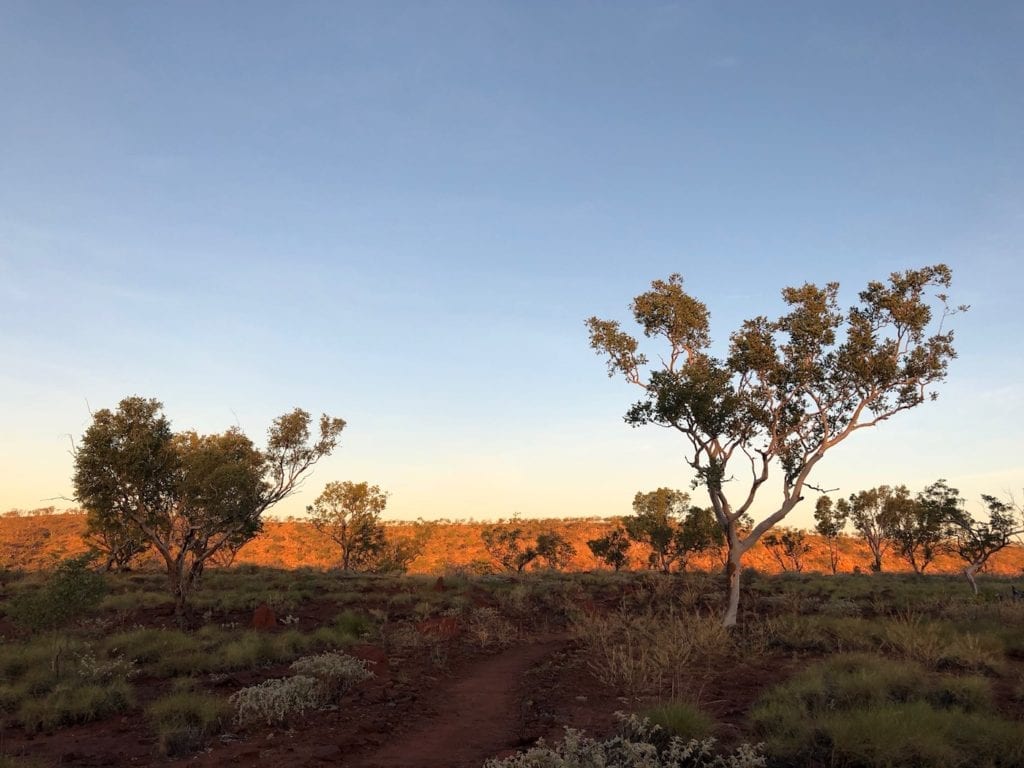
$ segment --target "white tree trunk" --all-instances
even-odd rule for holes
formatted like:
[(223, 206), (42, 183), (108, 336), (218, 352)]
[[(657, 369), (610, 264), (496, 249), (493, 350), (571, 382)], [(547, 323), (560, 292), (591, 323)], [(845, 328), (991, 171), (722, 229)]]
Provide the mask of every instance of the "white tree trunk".
[(723, 620), (723, 626), (731, 627), (736, 625), (738, 617), (738, 609), (740, 593), (740, 581), (742, 550), (737, 544), (729, 547), (729, 555), (726, 567), (726, 571), (728, 587), (728, 597), (727, 608)]
[(975, 578), (976, 573), (980, 570), (982, 564), (972, 564), (967, 567), (964, 570), (965, 575), (971, 585), (975, 597), (980, 593)]

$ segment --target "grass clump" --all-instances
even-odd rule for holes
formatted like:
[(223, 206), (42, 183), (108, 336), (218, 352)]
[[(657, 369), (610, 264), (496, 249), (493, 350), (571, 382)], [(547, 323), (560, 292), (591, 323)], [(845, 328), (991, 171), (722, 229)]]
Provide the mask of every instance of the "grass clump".
[(17, 711), (17, 718), (28, 731), (49, 731), (60, 727), (100, 720), (129, 708), (133, 701), (132, 691), (128, 683), (122, 679), (103, 684), (64, 682), (58, 684), (47, 695), (25, 699)]
[(229, 702), (220, 697), (195, 691), (181, 690), (167, 695), (153, 702), (146, 710), (147, 717), (158, 736), (159, 750), (166, 756), (179, 756), (200, 750), (210, 736), (220, 732), (231, 719), (232, 708)]
[(694, 739), (701, 740), (710, 736), (715, 729), (715, 722), (710, 716), (691, 703), (678, 700), (663, 703), (645, 712), (643, 716), (652, 724), (659, 727), (668, 736), (688, 740)]
[(895, 768), (902, 765), (918, 768), (1003, 768), (1024, 763), (1024, 726), (993, 716), (990, 684), (985, 678), (935, 676), (915, 663), (903, 664), (863, 653), (838, 656), (816, 665), (768, 692), (750, 712), (755, 732), (767, 740), (769, 755), (781, 765), (827, 765), (833, 768)]
[(598, 679), (607, 684), (620, 686), (630, 693), (645, 694), (664, 692), (675, 694), (686, 691), (701, 674), (707, 674), (713, 667), (715, 661), (725, 657), (735, 649), (735, 640), (717, 618), (673, 611), (648, 610), (635, 613), (625, 611), (605, 616), (578, 616), (573, 620), (576, 636), (588, 647), (588, 663)]

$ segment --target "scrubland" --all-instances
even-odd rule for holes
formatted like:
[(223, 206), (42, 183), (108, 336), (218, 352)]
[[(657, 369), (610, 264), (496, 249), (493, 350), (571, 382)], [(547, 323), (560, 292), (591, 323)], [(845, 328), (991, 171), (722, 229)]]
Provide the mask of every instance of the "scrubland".
[[(106, 592), (97, 606), (59, 630), (28, 634), (18, 622), (18, 601), (46, 587), (47, 572), (7, 572), (0, 595), (0, 705), (4, 726), (0, 765), (300, 765), (600, 766), (1024, 766), (1024, 601), (1012, 599), (1009, 579), (984, 576), (979, 597), (953, 575), (745, 573), (741, 620), (735, 629), (721, 628), (724, 581), (717, 573), (590, 572), (477, 575), (468, 568), (450, 567), (441, 575), (369, 576), (304, 567), (287, 569), (242, 565), (206, 572), (185, 625), (176, 619), (160, 573), (104, 574)], [(261, 607), (262, 626), (253, 629), (254, 610)]]

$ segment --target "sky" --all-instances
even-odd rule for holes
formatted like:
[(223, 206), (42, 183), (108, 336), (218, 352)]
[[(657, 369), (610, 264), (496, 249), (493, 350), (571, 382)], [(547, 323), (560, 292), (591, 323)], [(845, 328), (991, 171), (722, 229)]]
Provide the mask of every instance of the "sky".
[[(1020, 3), (438, 2), (0, 2), (0, 509), (73, 506), (71, 447), (90, 423), (90, 413), (134, 394), (161, 399), (175, 428), (215, 432), (237, 424), (260, 444), (273, 418), (297, 406), (347, 419), (340, 446), (274, 514), (299, 515), (329, 480), (370, 481), (392, 493), (386, 518), (411, 519), (621, 515), (639, 490), (690, 486), (682, 441), (658, 428), (632, 429), (621, 418), (637, 395), (589, 349), (584, 319), (592, 315), (627, 320), (630, 299), (673, 271), (711, 309), (714, 340), (722, 344), (745, 317), (779, 312), (781, 288), (839, 280), (844, 305), (871, 279), (941, 261), (954, 269), (953, 301), (973, 307), (955, 320), (958, 355), (937, 400), (854, 436), (820, 464), (812, 481), (843, 495), (884, 483), (920, 488), (943, 476), (976, 506), (978, 494), (1020, 492), (1024, 488), (1021, 288), (1024, 268), (1024, 7)], [(765, 510), (779, 500), (778, 474), (763, 493)], [(811, 524), (811, 501), (789, 518), (796, 525)]]

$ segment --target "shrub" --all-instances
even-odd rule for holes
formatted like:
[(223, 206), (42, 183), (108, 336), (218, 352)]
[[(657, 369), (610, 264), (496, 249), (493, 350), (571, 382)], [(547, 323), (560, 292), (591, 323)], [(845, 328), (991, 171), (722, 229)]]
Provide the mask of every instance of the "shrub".
[(485, 768), (595, 768), (599, 766), (614, 766), (618, 768), (762, 768), (767, 764), (760, 745), (741, 744), (733, 753), (716, 755), (716, 740), (709, 738), (702, 741), (692, 739), (687, 741), (678, 737), (664, 738), (659, 727), (647, 721), (631, 716), (623, 719), (623, 734), (603, 741), (590, 738), (580, 731), (567, 728), (562, 742), (549, 746), (541, 739), (534, 748), (505, 759), (493, 759), (485, 762)]
[(152, 703), (147, 710), (147, 717), (158, 734), (160, 752), (167, 756), (183, 755), (200, 749), (208, 737), (219, 732), (231, 717), (231, 705), (223, 698), (199, 692), (179, 691), (165, 696)]
[(497, 609), (486, 606), (472, 608), (467, 625), (467, 633), (481, 649), (485, 649), (497, 647), (502, 648), (509, 646), (515, 639), (516, 633), (515, 629), (510, 622), (503, 617)]
[(263, 722), (269, 725), (284, 725), (293, 717), (301, 714), (308, 710), (319, 708), (323, 703), (323, 690), (319, 681), (312, 677), (299, 675), (288, 678), (271, 679), (257, 685), (241, 689), (230, 697), (229, 702), (235, 706), (235, 722), (242, 726)]
[(300, 658), (291, 664), (291, 669), (299, 675), (314, 678), (320, 684), (323, 703), (332, 703), (336, 701), (353, 686), (374, 675), (366, 668), (366, 662), (340, 652), (328, 652), (322, 654)]
[(63, 560), (44, 584), (35, 590), (20, 593), (11, 600), (7, 610), (8, 617), (18, 626), (35, 632), (56, 629), (65, 625), (96, 607), (103, 598), (106, 591), (106, 583), (102, 575), (91, 570), (89, 566), (92, 560), (92, 554)]

